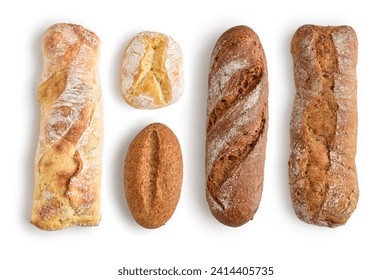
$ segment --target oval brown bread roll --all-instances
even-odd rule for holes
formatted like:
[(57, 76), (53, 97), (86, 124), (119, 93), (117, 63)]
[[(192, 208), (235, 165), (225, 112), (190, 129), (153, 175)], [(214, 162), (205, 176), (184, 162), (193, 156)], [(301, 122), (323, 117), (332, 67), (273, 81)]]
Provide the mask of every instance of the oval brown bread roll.
[(206, 173), (207, 181), (206, 194), (211, 213), (223, 224), (234, 227), (242, 225), (252, 219), (259, 206), (263, 188), (265, 154), (268, 122), (268, 95), (267, 64), (262, 46), (257, 35), (251, 28), (244, 26), (236, 26), (224, 32), (217, 42), (212, 53), (208, 86), (207, 122), (206, 143)]
[(183, 166), (182, 155), (180, 145), (174, 133), (166, 126), (160, 123), (153, 123), (144, 128), (134, 139), (131, 143), (128, 149), (125, 161), (124, 170), (124, 189), (127, 202), (130, 210), (137, 223), (146, 228), (157, 228), (165, 224), (170, 218), (174, 212), (178, 203), (181, 191), (183, 174)]
[(295, 212), (300, 219), (308, 223), (323, 226), (334, 227), (345, 224), (356, 207), (359, 194), (355, 161), (356, 149), (357, 127), (356, 73), (357, 55), (357, 39), (355, 31), (349, 26), (326, 27), (310, 25), (306, 25), (299, 28), (294, 35), (291, 44), (291, 51), (294, 63), (294, 72), (296, 91), (291, 121), (291, 152), (289, 162), (289, 176), (291, 188), (291, 196)]
[(92, 32), (78, 25), (70, 24), (57, 24), (50, 27), (44, 34), (42, 47), (44, 62), (44, 67), (38, 92), (41, 113), (40, 134), (36, 156), (34, 197), (32, 219), (32, 223), (39, 228), (46, 230), (55, 230), (70, 226), (91, 226), (98, 225), (100, 218), (100, 189), (102, 134), (103, 130), (101, 94), (98, 72), (98, 65), (100, 42), (99, 38)]

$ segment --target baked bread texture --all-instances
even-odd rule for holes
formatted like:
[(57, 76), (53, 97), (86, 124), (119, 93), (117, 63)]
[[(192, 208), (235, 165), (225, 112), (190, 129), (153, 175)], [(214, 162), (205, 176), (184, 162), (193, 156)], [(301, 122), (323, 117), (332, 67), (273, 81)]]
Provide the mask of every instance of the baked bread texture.
[(263, 186), (265, 154), (268, 123), (268, 89), (267, 66), (265, 55), (257, 34), (250, 28), (246, 26), (236, 26), (224, 32), (218, 40), (212, 53), (208, 85), (206, 148), (206, 196), (212, 214), (223, 224), (234, 227), (242, 225), (252, 219), (258, 208), (262, 194)]
[(296, 92), (292, 113), (290, 128), (291, 140), (291, 152), (289, 160), (289, 181), (291, 188), (291, 196), (295, 212), (300, 219), (308, 223), (323, 226), (334, 227), (345, 224), (356, 207), (359, 194), (355, 162), (357, 131), (357, 86), (356, 75), (357, 53), (357, 39), (355, 31), (350, 26), (324, 26), (306, 25), (299, 28), (294, 35), (291, 44), (291, 51), (294, 63), (294, 73)]
[(101, 94), (98, 72), (98, 65), (100, 42), (99, 38), (92, 32), (78, 25), (61, 23), (51, 26), (44, 34), (42, 46), (44, 66), (38, 91), (38, 96), (41, 110), (39, 139), (36, 153), (34, 198), (31, 222), (40, 229), (47, 230), (56, 230), (71, 226), (93, 226), (98, 225), (100, 218), (100, 189), (102, 134), (103, 130)]
[(121, 85), (122, 95), (125, 101), (130, 105), (136, 108), (143, 109), (157, 109), (175, 103), (181, 96), (183, 92), (183, 58), (181, 49), (178, 43), (171, 37), (161, 33), (146, 31), (138, 34), (132, 39), (123, 57), (121, 67)]
[(130, 210), (137, 223), (143, 227), (152, 229), (157, 228), (165, 224), (171, 217), (175, 210), (179, 200), (182, 186), (183, 170), (183, 164), (181, 148), (177, 138), (170, 128), (163, 124), (159, 123), (153, 123), (144, 128), (133, 140), (128, 149), (124, 165), (124, 190), (126, 199)]

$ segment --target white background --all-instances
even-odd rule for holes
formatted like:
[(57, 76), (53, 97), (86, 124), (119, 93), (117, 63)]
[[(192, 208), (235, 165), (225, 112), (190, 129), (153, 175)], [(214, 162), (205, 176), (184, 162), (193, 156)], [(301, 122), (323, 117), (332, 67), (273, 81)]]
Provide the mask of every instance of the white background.
[[(262, 279), (391, 279), (392, 223), (391, 136), (392, 104), (391, 81), (391, 31), (392, 21), (386, 1), (245, 1), (81, 1), (6, 1), (0, 12), (1, 39), (0, 52), (1, 102), (0, 116), (1, 126), (1, 198), (0, 279), (156, 279), (152, 276), (134, 277), (117, 276), (118, 268), (154, 268), (159, 267), (198, 268), (209, 271), (211, 266), (274, 266), (274, 275)], [(306, 23), (329, 25), (349, 24), (355, 28), (359, 39), (358, 86), (359, 128), (357, 162), (360, 191), (358, 207), (346, 225), (333, 229), (312, 226), (298, 220), (292, 209), (289, 193), (287, 164), (289, 152), (289, 121), (294, 93), (292, 59), (289, 50), (291, 37), (297, 28)], [(39, 107), (37, 99), (37, 88), (42, 69), (41, 36), (49, 26), (59, 22), (78, 23), (95, 32), (101, 39), (100, 75), (104, 101), (105, 129), (101, 204), (102, 220), (97, 228), (71, 228), (55, 232), (41, 231), (30, 224), (34, 181), (33, 166), (39, 126)], [(254, 219), (242, 227), (232, 228), (221, 225), (211, 216), (205, 197), (204, 152), (207, 82), (210, 55), (216, 41), (225, 30), (239, 24), (249, 25), (258, 33), (266, 53), (269, 70), (270, 97), (269, 102), (270, 114), (263, 198)], [(123, 193), (123, 160), (129, 143), (144, 126), (157, 121), (165, 123), (177, 134), (183, 150), (184, 164), (183, 190), (176, 212), (165, 226), (155, 230), (146, 230), (137, 225), (129, 213)], [(184, 55), (185, 89), (183, 96), (176, 104), (154, 111), (135, 110), (122, 100), (119, 85), (119, 70), (121, 58), (130, 39), (137, 33), (145, 30), (157, 31), (171, 35), (182, 47)], [(205, 276), (176, 277), (178, 279), (233, 279), (228, 276)], [(249, 276), (235, 279), (257, 279)]]

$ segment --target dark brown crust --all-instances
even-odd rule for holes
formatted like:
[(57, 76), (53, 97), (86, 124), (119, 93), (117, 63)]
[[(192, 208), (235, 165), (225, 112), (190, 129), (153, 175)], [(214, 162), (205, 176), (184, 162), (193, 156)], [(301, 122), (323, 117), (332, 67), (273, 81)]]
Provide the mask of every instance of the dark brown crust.
[(130, 210), (137, 223), (146, 228), (156, 228), (162, 226), (170, 219), (176, 208), (181, 193), (183, 170), (183, 165), (180, 145), (174, 133), (165, 125), (158, 123), (153, 123), (144, 128), (134, 139), (129, 146), (124, 165), (124, 189), (127, 202)]
[(268, 121), (268, 95), (267, 64), (262, 46), (256, 33), (247, 26), (236, 26), (226, 31), (218, 40), (212, 53), (209, 80), (207, 112), (206, 167), (207, 184), (206, 191), (207, 200), (212, 214), (223, 224), (234, 227), (242, 225), (252, 219), (259, 206), (263, 187), (265, 152)]
[(356, 76), (355, 72), (357, 60), (357, 38), (354, 30), (348, 26), (329, 27), (306, 25), (298, 29), (292, 40), (291, 47), (294, 63), (294, 74), (297, 91), (292, 114), (291, 127), (291, 153), (289, 163), (289, 173), (293, 206), (298, 217), (305, 222), (319, 225), (333, 227), (345, 224), (356, 207), (359, 193), (355, 163), (357, 126)]

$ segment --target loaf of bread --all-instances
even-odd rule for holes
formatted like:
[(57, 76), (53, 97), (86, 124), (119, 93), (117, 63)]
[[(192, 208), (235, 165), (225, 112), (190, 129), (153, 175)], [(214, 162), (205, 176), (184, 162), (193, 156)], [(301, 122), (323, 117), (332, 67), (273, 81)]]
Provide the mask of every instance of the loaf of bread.
[(208, 85), (207, 121), (206, 142), (206, 176), (207, 182), (206, 193), (208, 204), (213, 215), (223, 224), (234, 227), (242, 225), (252, 219), (258, 208), (263, 190), (264, 168), (268, 121), (268, 87), (266, 58), (261, 44), (257, 35), (251, 28), (244, 26), (236, 26), (223, 33), (217, 42), (212, 53)]
[(44, 67), (39, 87), (38, 94), (41, 112), (39, 141), (36, 153), (34, 198), (32, 216), (32, 223), (40, 229), (49, 230), (56, 230), (71, 226), (91, 226), (98, 225), (100, 218), (100, 188), (102, 133), (102, 114), (101, 93), (98, 72), (98, 65), (100, 42), (99, 38), (92, 32), (78, 25), (70, 24), (57, 24), (50, 27), (44, 34), (42, 47), (44, 62)]
[(127, 202), (130, 210), (137, 223), (146, 228), (157, 228), (163, 225), (170, 219), (174, 212), (178, 203), (182, 187), (183, 169), (182, 155), (180, 145), (175, 135), (167, 126), (160, 123), (153, 123), (144, 128), (134, 139), (129, 146), (125, 160), (124, 169), (124, 189)]
[(155, 32), (141, 32), (132, 39), (122, 59), (121, 72), (121, 84), (122, 96), (127, 103), (136, 108), (143, 109), (154, 109), (163, 107), (171, 104), (177, 101), (181, 96), (183, 92), (183, 59), (181, 49), (179, 45), (174, 39), (167, 35)]
[(289, 180), (291, 188), (291, 195), (294, 209), (298, 217), (305, 222), (322, 226), (334, 227), (345, 224), (356, 207), (359, 194), (355, 162), (357, 130), (356, 69), (357, 59), (357, 39), (355, 31), (349, 26), (326, 27), (310, 25), (306, 25), (299, 28), (293, 36), (291, 44), (291, 51), (294, 63), (294, 72), (296, 91), (291, 120), (291, 152), (289, 162)]

